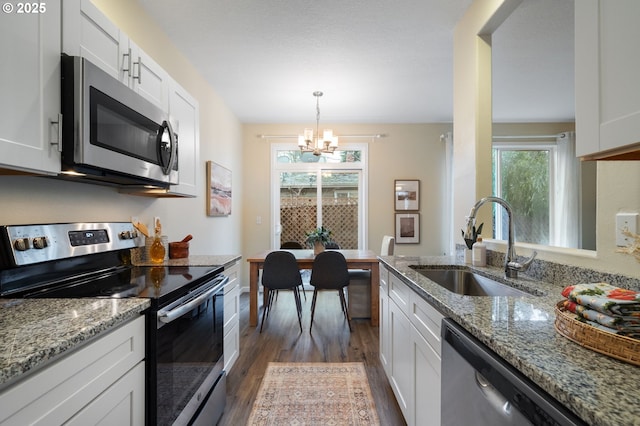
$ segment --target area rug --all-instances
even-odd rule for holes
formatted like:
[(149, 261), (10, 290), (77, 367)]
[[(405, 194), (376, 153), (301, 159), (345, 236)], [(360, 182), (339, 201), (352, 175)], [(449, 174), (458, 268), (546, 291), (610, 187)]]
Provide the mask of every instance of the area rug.
[(359, 362), (349, 363), (276, 363), (272, 362), (268, 365), (249, 419), (248, 425), (294, 425), (298, 426), (317, 425), (379, 425), (379, 420), (363, 363)]

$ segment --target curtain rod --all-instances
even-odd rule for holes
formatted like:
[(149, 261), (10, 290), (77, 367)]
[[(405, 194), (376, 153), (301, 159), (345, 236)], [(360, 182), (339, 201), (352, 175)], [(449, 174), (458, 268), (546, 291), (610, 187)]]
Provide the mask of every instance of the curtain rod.
[(500, 136), (496, 135), (491, 138), (496, 139), (555, 139), (562, 136), (565, 133), (558, 133), (560, 134), (546, 135), (528, 135), (506, 136)]
[[(386, 137), (386, 134), (367, 134), (363, 135), (338, 135), (339, 138), (381, 138)], [(266, 135), (260, 134), (256, 137), (264, 139), (284, 139), (293, 138), (297, 139), (299, 135)]]

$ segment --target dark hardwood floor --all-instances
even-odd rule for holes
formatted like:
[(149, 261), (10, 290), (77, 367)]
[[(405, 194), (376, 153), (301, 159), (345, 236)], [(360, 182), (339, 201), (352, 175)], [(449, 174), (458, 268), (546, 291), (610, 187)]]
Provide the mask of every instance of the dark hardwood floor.
[[(352, 319), (353, 332), (350, 332), (342, 314), (338, 294), (333, 291), (321, 292), (318, 297), (312, 334), (309, 333), (311, 298), (313, 292), (307, 291), (307, 302), (302, 297), (303, 309), (303, 332), (300, 333), (292, 291), (281, 291), (269, 315), (265, 321), (263, 332), (259, 333), (259, 327), (248, 327), (249, 309), (249, 296), (247, 292), (241, 296), (240, 339), (240, 356), (229, 373), (227, 380), (227, 405), (219, 425), (237, 426), (246, 424), (266, 368), (269, 362), (364, 362), (381, 425), (390, 426), (405, 424), (400, 410), (379, 360), (379, 349), (378, 328), (370, 326), (368, 319)], [(261, 321), (262, 308), (259, 312)]]

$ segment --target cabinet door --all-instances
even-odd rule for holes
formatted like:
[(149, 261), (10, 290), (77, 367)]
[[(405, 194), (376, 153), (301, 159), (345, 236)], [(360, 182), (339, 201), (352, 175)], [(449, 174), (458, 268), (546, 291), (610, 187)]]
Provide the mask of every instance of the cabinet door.
[(224, 370), (228, 373), (233, 367), (233, 366), (239, 357), (239, 347), (240, 343), (239, 336), (239, 323), (236, 322), (233, 326), (231, 330), (225, 335), (224, 340)]
[(147, 54), (132, 41), (129, 39), (129, 46), (132, 64), (131, 65), (131, 82), (130, 87), (142, 96), (160, 108), (164, 111), (168, 111), (169, 77), (165, 70), (161, 67)]
[(622, 150), (640, 142), (640, 80), (637, 71), (640, 67), (640, 53), (636, 45), (640, 37), (640, 28), (637, 24), (637, 18), (640, 14), (640, 3), (636, 0), (618, 0), (614, 1), (592, 0), (582, 0), (575, 3), (575, 23), (576, 110), (577, 152), (578, 156), (593, 155), (596, 159), (601, 151)]
[(386, 287), (384, 290), (381, 284), (379, 295), (379, 341), (380, 361), (388, 378), (390, 375), (391, 352), (390, 335), (389, 304), (390, 300), (386, 292)]
[(426, 426), (440, 426), (441, 378), (441, 360), (439, 355), (416, 329), (412, 327), (412, 339), (411, 337), (413, 369), (415, 373), (415, 385), (414, 406), (415, 408), (413, 413), (415, 424), (419, 424)]
[(100, 11), (90, 0), (65, 0), (63, 5), (62, 52), (72, 56), (79, 56), (84, 57), (110, 75), (129, 86), (132, 75), (132, 59), (127, 36)]
[(239, 301), (240, 295), (239, 266), (237, 262), (229, 267), (225, 267), (224, 273), (229, 279), (229, 283), (225, 286), (224, 327), (224, 368), (228, 373), (239, 356), (239, 327), (240, 305)]
[(198, 189), (198, 180), (201, 176), (201, 166), (199, 160), (199, 106), (197, 100), (190, 95), (190, 94), (174, 81), (170, 81), (169, 88), (169, 113), (171, 118), (177, 122), (175, 131), (178, 135), (179, 186), (171, 186), (169, 193), (191, 196), (197, 196), (199, 192)]
[(413, 388), (414, 378), (412, 353), (409, 347), (411, 340), (411, 325), (403, 310), (392, 300), (389, 304), (389, 315), (390, 341), (391, 352), (390, 361), (390, 382), (398, 403), (408, 425), (413, 425), (413, 418), (412, 414), (414, 393)]
[(60, 133), (58, 123), (60, 112), (60, 6), (58, 2), (47, 2), (43, 13), (20, 14), (16, 13), (4, 13), (0, 27), (0, 50), (3, 56), (0, 72), (0, 90), (2, 100), (0, 107), (0, 167), (39, 173), (56, 174), (61, 171), (61, 157), (56, 144)]

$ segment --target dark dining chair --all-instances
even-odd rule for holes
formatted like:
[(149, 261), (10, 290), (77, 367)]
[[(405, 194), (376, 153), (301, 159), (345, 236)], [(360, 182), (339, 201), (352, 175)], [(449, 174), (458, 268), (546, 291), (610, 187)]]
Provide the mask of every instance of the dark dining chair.
[(349, 284), (350, 280), (346, 259), (340, 252), (334, 251), (325, 251), (318, 254), (315, 258), (312, 269), (310, 284), (314, 287), (314, 291), (312, 300), (310, 332), (312, 328), (315, 311), (317, 296), (319, 290), (333, 290), (338, 292), (343, 313), (347, 321), (350, 332), (352, 329), (347, 304), (345, 299), (344, 290)]
[[(280, 248), (281, 249), (287, 249), (294, 250), (303, 249), (303, 248), (302, 244), (296, 241), (288, 241), (283, 243), (282, 244)], [(303, 296), (306, 302), (307, 298), (306, 297), (306, 293), (304, 288), (304, 284), (302, 281), (300, 285), (301, 287)], [(300, 271), (301, 275), (303, 274), (303, 271)], [(277, 298), (277, 294), (276, 292), (276, 296)]]
[(302, 333), (302, 324), (301, 320), (302, 312), (302, 307), (298, 288), (302, 282), (297, 262), (295, 256), (289, 252), (285, 251), (274, 251), (267, 255), (264, 262), (262, 277), (262, 284), (266, 293), (266, 303), (263, 310), (260, 332), (262, 332), (265, 318), (270, 313), (275, 295), (278, 290), (292, 290), (294, 295), (299, 324)]
[(333, 241), (331, 241), (326, 243), (325, 243), (324, 247), (326, 248), (324, 249), (340, 249), (340, 248), (339, 244)]

